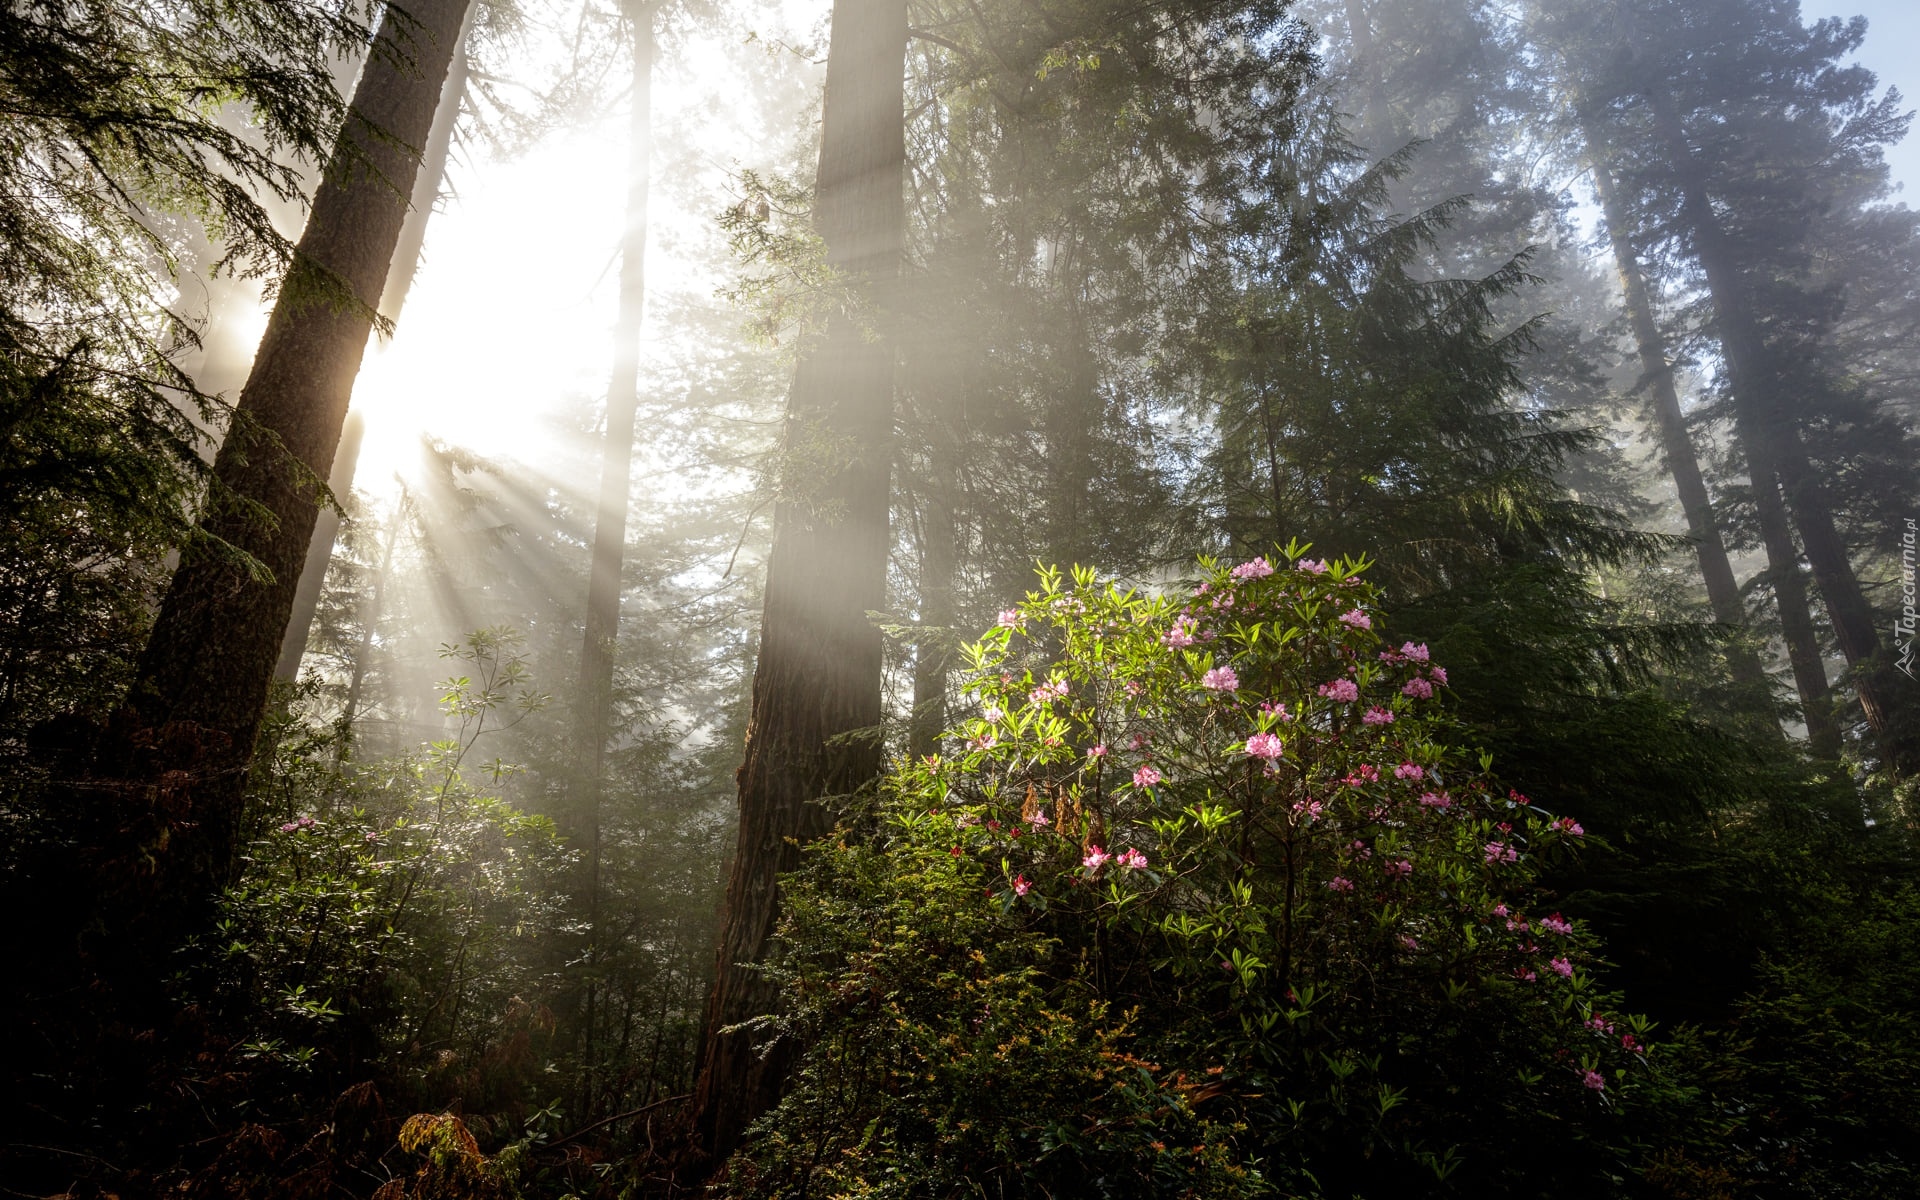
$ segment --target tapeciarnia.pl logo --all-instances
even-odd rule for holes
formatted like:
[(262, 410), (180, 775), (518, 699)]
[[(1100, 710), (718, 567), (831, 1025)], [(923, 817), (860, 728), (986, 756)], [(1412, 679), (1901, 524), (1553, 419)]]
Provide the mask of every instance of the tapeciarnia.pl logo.
[(1915, 518), (1907, 518), (1902, 543), (1902, 568), (1901, 573), (1902, 607), (1894, 629), (1894, 647), (1897, 653), (1896, 667), (1911, 679), (1916, 679), (1916, 627), (1920, 622), (1916, 615), (1916, 543), (1917, 531)]

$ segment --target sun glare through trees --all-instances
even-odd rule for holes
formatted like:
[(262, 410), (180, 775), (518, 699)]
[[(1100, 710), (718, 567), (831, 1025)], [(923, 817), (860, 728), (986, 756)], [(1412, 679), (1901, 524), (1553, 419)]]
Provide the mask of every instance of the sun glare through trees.
[(1911, 133), (1920, 19), (1903, 0), (16, 0), (0, 5), (0, 880), (1, 1194), (49, 1200), (1362, 1200), (1568, 1196), (1610, 1200), (1902, 1200), (1920, 1193), (1920, 632), (1920, 142)]

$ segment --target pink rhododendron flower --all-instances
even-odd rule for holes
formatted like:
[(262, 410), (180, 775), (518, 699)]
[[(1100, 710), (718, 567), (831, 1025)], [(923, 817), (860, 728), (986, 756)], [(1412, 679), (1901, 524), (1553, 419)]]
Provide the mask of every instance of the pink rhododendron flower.
[(1044, 810), (1038, 810), (1033, 815), (1030, 822), (1035, 828), (1044, 828), (1050, 825), (1051, 821)]
[(1322, 685), (1318, 689), (1318, 695), (1340, 702), (1352, 702), (1358, 700), (1359, 692), (1357, 684), (1350, 679), (1338, 679)]
[(991, 749), (997, 745), (997, 737), (994, 731), (989, 729), (971, 740), (969, 744), (977, 750), (986, 750)]
[(1002, 627), (1023, 627), (1024, 619), (1016, 608), (999, 611), (997, 624)]
[(1323, 560), (1310, 560), (1302, 559), (1295, 563), (1295, 569), (1316, 575), (1324, 575), (1328, 570), (1328, 564)]
[(1297, 816), (1302, 817), (1309, 823), (1318, 819), (1323, 813), (1324, 807), (1321, 801), (1310, 799), (1295, 802), (1291, 811)]
[(1137, 732), (1130, 736), (1128, 744), (1128, 748), (1134, 750), (1140, 750), (1145, 748), (1149, 744), (1149, 740), (1146, 734)]
[(1449, 808), (1452, 802), (1450, 796), (1443, 793), (1426, 792), (1419, 797), (1419, 802), (1422, 806), (1442, 810)]
[(1408, 860), (1402, 859), (1385, 864), (1383, 869), (1388, 875), (1402, 878), (1409, 877), (1413, 871), (1413, 864)]
[(1133, 780), (1136, 787), (1146, 788), (1159, 784), (1163, 779), (1162, 773), (1151, 764), (1145, 764), (1134, 773)]
[(1433, 687), (1427, 680), (1416, 677), (1408, 680), (1401, 690), (1404, 695), (1417, 699), (1430, 699), (1433, 694)]
[(1369, 616), (1357, 607), (1339, 615), (1339, 621), (1355, 629), (1366, 630), (1371, 629), (1371, 621)]
[(1181, 649), (1192, 646), (1195, 641), (1195, 626), (1191, 617), (1181, 616), (1174, 625), (1162, 638), (1163, 643), (1170, 648)]
[(1573, 930), (1572, 924), (1557, 913), (1544, 918), (1540, 919), (1539, 924), (1541, 928), (1551, 933), (1562, 936), (1570, 935)]
[(1408, 951), (1414, 951), (1418, 949), (1418, 941), (1413, 937), (1402, 933), (1398, 938), (1398, 942), (1402, 948)]
[(1264, 701), (1259, 706), (1259, 711), (1264, 714), (1275, 715), (1284, 720), (1290, 720), (1291, 716), (1284, 702), (1270, 701)]
[(1094, 746), (1088, 751), (1089, 757), (1096, 759), (1105, 758), (1108, 753), (1108, 747), (1103, 743), (1099, 743)]
[(1328, 889), (1340, 894), (1351, 893), (1356, 889), (1354, 883), (1344, 877), (1337, 876), (1327, 882)]
[(1429, 650), (1426, 644), (1418, 644), (1407, 642), (1400, 648), (1400, 654), (1411, 660), (1424, 663), (1429, 661)]
[(997, 722), (1003, 718), (1005, 714), (1003, 710), (994, 705), (988, 705), (982, 712), (982, 719), (989, 722)]
[(1251, 757), (1272, 761), (1280, 758), (1283, 754), (1283, 743), (1276, 735), (1269, 733), (1256, 733), (1249, 738), (1246, 745), (1246, 753)]
[(1555, 957), (1550, 962), (1552, 969), (1563, 978), (1571, 978), (1574, 972), (1571, 962), (1563, 957)]
[(1378, 706), (1373, 706), (1363, 715), (1363, 722), (1367, 725), (1384, 725), (1393, 723), (1395, 719), (1395, 714), (1389, 710)]
[(1022, 874), (1017, 874), (1012, 881), (1012, 890), (1016, 896), (1025, 896), (1030, 890), (1033, 884)]
[(1605, 1089), (1605, 1080), (1602, 1074), (1594, 1070), (1587, 1070), (1583, 1072), (1582, 1081), (1585, 1086), (1593, 1090), (1600, 1091)]
[(1149, 863), (1145, 855), (1136, 848), (1129, 848), (1121, 853), (1115, 860), (1121, 866), (1130, 870), (1145, 869)]
[(1406, 780), (1419, 780), (1424, 778), (1425, 773), (1423, 768), (1417, 764), (1410, 762), (1403, 762), (1394, 768), (1394, 778)]
[(1443, 685), (1448, 684), (1448, 677), (1445, 668), (1438, 666), (1434, 666), (1429, 669), (1429, 675), (1433, 682)]
[(1126, 691), (1129, 696), (1139, 696), (1142, 691), (1142, 685), (1136, 681), (1128, 680), (1124, 686)]
[(1553, 823), (1553, 827), (1561, 830), (1571, 836), (1578, 837), (1583, 837), (1585, 832), (1582, 826), (1573, 818), (1565, 817), (1557, 820)]
[(1239, 688), (1239, 680), (1234, 670), (1230, 667), (1223, 666), (1208, 670), (1203, 676), (1201, 685), (1210, 690), (1225, 692), (1233, 692)]
[(1501, 862), (1511, 863), (1517, 861), (1517, 852), (1511, 847), (1499, 841), (1494, 841), (1486, 844), (1483, 848), (1484, 862), (1490, 864)]
[(1262, 556), (1236, 566), (1231, 573), (1232, 577), (1239, 580), (1246, 580), (1266, 577), (1274, 574), (1274, 568), (1266, 558)]
[(1524, 968), (1516, 968), (1514, 974), (1516, 978), (1526, 982), (1532, 982), (1537, 981), (1537, 974), (1532, 970)]
[(1112, 856), (1097, 845), (1089, 845), (1083, 859), (1083, 866), (1090, 871), (1097, 872)]
[(1499, 917), (1506, 917), (1510, 915), (1510, 909), (1503, 903), (1495, 905), (1492, 910), (1493, 914)]

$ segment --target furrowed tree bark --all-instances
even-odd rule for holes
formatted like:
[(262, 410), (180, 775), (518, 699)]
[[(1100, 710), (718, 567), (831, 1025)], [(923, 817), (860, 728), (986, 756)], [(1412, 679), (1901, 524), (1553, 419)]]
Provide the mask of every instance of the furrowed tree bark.
[[(866, 614), (885, 604), (894, 362), (893, 344), (845, 314), (835, 314), (818, 343), (803, 349), (789, 396), (782, 492), (776, 511), (744, 764), (739, 773), (739, 831), (723, 911), (716, 976), (706, 1012), (706, 1035), (691, 1113), (691, 1133), (707, 1164), (718, 1164), (737, 1144), (746, 1125), (776, 1102), (797, 1048), (787, 1041), (769, 1045), (739, 1024), (776, 1009), (776, 991), (755, 967), (769, 952), (778, 910), (777, 877), (798, 865), (800, 846), (830, 830), (833, 817), (820, 798), (850, 793), (873, 780), (881, 766), (880, 746), (872, 735), (881, 718), (882, 636)], [(905, 0), (837, 0), (832, 17), (814, 218), (830, 264), (883, 301), (898, 277), (904, 245), (904, 71), (907, 31)]]
[[(215, 498), (200, 531), (250, 554), (269, 575), (254, 579), (218, 556), (199, 551), (185, 555), (169, 586), (127, 700), (135, 720), (162, 740), (189, 737), (196, 744), (191, 780), (179, 793), (183, 816), (159, 860), (161, 911), (148, 914), (154, 921), (191, 920), (229, 878), (244, 774), (257, 735), (319, 503), (313, 480), (330, 474), (354, 381), (393, 259), (425, 144), (469, 0), (408, 0), (404, 10), (388, 8), (366, 64), (225, 440), (214, 461)], [(357, 303), (346, 303), (324, 285), (348, 288)]]
[[(447, 172), (453, 138), (463, 104), (468, 71), (468, 60), (464, 43), (473, 12), (470, 8), (439, 100), (379, 308), (382, 315), (397, 323), (418, 271), (429, 220), (435, 210)], [(297, 677), (341, 523), (340, 510), (330, 504), (321, 508), (300, 576), (275, 675), (277, 679), (292, 681)], [(365, 423), (358, 414), (349, 412), (328, 482), (329, 490), (340, 503), (350, 497)]]
[[(1736, 629), (1747, 623), (1739, 588), (1715, 518), (1714, 509), (1678, 397), (1674, 372), (1632, 237), (1630, 220), (1609, 168), (1595, 158), (1593, 170), (1628, 316), (1642, 368), (1641, 385), (1645, 388), (1650, 413), (1679, 498), (1712, 612), (1719, 623)], [(1764, 701), (1768, 678), (1759, 657), (1743, 644), (1728, 647), (1728, 664), (1735, 681), (1754, 692), (1755, 701)], [(1824, 675), (1821, 692), (1801, 698), (1809, 711), (1824, 712)], [(1834, 730), (1833, 749), (1838, 752), (1838, 730)]]
[(1715, 211), (1683, 126), (1666, 96), (1654, 92), (1648, 95), (1658, 131), (1673, 161), (1681, 187), (1681, 215), (1693, 235), (1694, 249), (1708, 282), (1735, 402), (1736, 426), (1757, 485), (1763, 474), (1778, 482), (1843, 655), (1848, 661), (1860, 706), (1884, 760), (1902, 777), (1920, 771), (1920, 752), (1902, 736), (1897, 693), (1885, 677), (1887, 661), (1870, 608), (1834, 522), (1831, 505), (1818, 482), (1788, 413), (1778, 373), (1771, 369), (1767, 344), (1747, 298), (1744, 276)]
[[(612, 719), (612, 679), (617, 641), (638, 391), (640, 340), (644, 312), (651, 141), (651, 79), (655, 54), (654, 5), (630, 2), (632, 87), (628, 155), (628, 189), (621, 255), (619, 306), (613, 335), (613, 363), (610, 376), (583, 639), (575, 735), (579, 753), (573, 819), (587, 855), (588, 965), (583, 1034), (588, 1063), (592, 1064), (598, 991), (601, 854), (601, 824), (606, 750)], [(585, 1086), (592, 1087), (593, 1072), (590, 1065)]]

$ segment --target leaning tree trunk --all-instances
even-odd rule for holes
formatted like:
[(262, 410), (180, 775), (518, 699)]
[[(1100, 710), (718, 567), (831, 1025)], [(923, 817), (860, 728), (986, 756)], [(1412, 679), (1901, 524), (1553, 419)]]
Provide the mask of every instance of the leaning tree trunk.
[[(444, 84), (410, 198), (410, 205), (396, 246), (378, 312), (396, 324), (417, 274), (429, 219), (438, 203), (465, 94), (468, 66), (464, 27)], [(297, 677), (341, 524), (339, 504), (351, 497), (364, 423), (357, 414), (348, 414), (327, 486), (337, 502), (321, 508), (310, 540), (276, 670), (276, 678), (290, 681)]]
[[(1602, 205), (1628, 319), (1642, 368), (1641, 385), (1646, 390), (1649, 411), (1678, 496), (1714, 617), (1723, 625), (1734, 629), (1746, 624), (1740, 592), (1718, 525), (1701, 467), (1679, 401), (1674, 372), (1631, 233), (1631, 225), (1609, 168), (1595, 157), (1593, 174)], [(1757, 655), (1745, 645), (1731, 645), (1726, 653), (1732, 676), (1761, 703), (1766, 699), (1767, 675)], [(1825, 718), (1825, 678), (1819, 675), (1820, 690), (1809, 696), (1803, 688), (1802, 699), (1816, 751), (1823, 751), (1827, 741), (1815, 723), (1822, 720), (1832, 735), (1831, 757), (1838, 752), (1838, 733)]]
[[(319, 507), (318, 481), (329, 476), (351, 394), (397, 245), (427, 135), (470, 0), (408, 0), (405, 11), (389, 6), (365, 66), (227, 435), (214, 461), (212, 501), (199, 529), (203, 545), (225, 543), (252, 557), (265, 571), (251, 575), (226, 557), (195, 547), (173, 576), (128, 697), (134, 716), (162, 746), (192, 743), (194, 774), (182, 789), (173, 775), (163, 781), (182, 811), (160, 861), (160, 909), (148, 914), (155, 927), (186, 920), (225, 884), (233, 863), (240, 794)], [(122, 766), (137, 780), (155, 768)]]
[(640, 342), (645, 296), (644, 259), (648, 230), (651, 135), (651, 81), (655, 50), (653, 4), (632, 2), (627, 11), (632, 28), (632, 102), (629, 127), (628, 191), (621, 254), (619, 307), (614, 330), (613, 361), (608, 393), (576, 712), (577, 792), (569, 824), (586, 850), (587, 972), (583, 1037), (588, 1069), (587, 1088), (592, 1086), (600, 940), (601, 821), (606, 747), (612, 720), (612, 679), (617, 640), (638, 390)]
[(1873, 616), (1834, 521), (1831, 503), (1820, 485), (1788, 413), (1756, 314), (1750, 309), (1742, 272), (1713, 207), (1679, 118), (1664, 95), (1649, 96), (1658, 129), (1680, 180), (1681, 215), (1693, 235), (1695, 251), (1707, 280), (1733, 392), (1737, 432), (1755, 477), (1757, 493), (1763, 474), (1778, 482), (1840, 647), (1852, 670), (1857, 697), (1884, 759), (1901, 776), (1920, 772), (1920, 754), (1902, 738), (1897, 691), (1886, 678), (1886, 659)]
[[(739, 771), (739, 832), (725, 899), (715, 981), (706, 1012), (707, 1033), (691, 1113), (693, 1135), (709, 1163), (731, 1152), (746, 1125), (777, 1100), (796, 1049), (790, 1044), (763, 1045), (740, 1023), (774, 1010), (776, 992), (756, 966), (767, 954), (777, 918), (777, 878), (798, 865), (800, 845), (829, 831), (833, 817), (819, 799), (853, 792), (877, 776), (880, 766), (882, 640), (867, 614), (885, 603), (894, 362), (892, 343), (843, 312), (830, 317), (822, 341), (802, 351), (790, 393), (784, 442), (790, 454), (776, 511), (744, 764)], [(907, 35), (906, 0), (837, 0), (833, 11), (814, 218), (831, 265), (883, 300), (898, 276), (904, 243), (904, 65)], [(804, 477), (792, 454), (805, 450), (810, 460)], [(819, 464), (822, 446), (831, 447), (832, 465)]]

